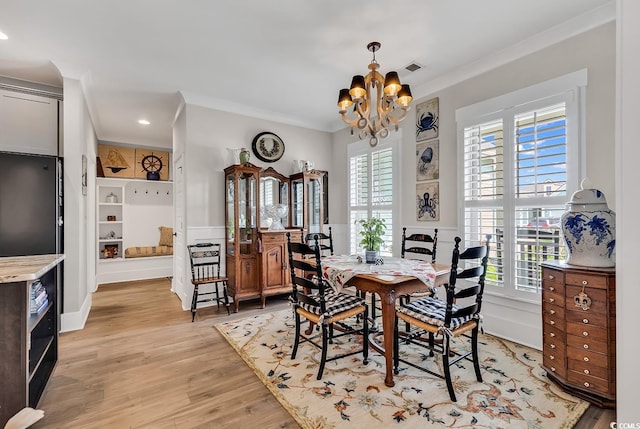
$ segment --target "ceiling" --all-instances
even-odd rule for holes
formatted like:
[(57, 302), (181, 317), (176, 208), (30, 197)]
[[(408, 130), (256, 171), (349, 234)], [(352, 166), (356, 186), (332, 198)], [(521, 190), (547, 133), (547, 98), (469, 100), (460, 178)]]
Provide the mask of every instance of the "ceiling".
[[(410, 84), (415, 98), (423, 97), (455, 79), (459, 80), (506, 61), (615, 18), (615, 0), (401, 0), (327, 0), (317, 1), (283, 0), (186, 1), (172, 0), (1, 0), (0, 29), (9, 39), (0, 41), (0, 75), (62, 87), (62, 76), (81, 79), (98, 138), (105, 141), (162, 146), (171, 146), (173, 121), (182, 95), (186, 102), (324, 131), (333, 131), (343, 127), (336, 106), (338, 90), (349, 85), (353, 74), (365, 74), (372, 55), (365, 47), (370, 40), (383, 43), (376, 56), (383, 73), (397, 69), (403, 82)], [(403, 68), (414, 62), (424, 68), (412, 73)], [(147, 127), (136, 123), (142, 117), (152, 122)]]

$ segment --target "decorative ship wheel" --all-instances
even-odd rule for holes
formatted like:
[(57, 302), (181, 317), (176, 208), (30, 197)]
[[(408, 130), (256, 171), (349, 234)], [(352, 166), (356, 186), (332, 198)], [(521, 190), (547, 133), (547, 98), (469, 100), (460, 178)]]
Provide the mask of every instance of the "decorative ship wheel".
[(147, 173), (147, 180), (160, 180), (160, 172), (163, 166), (161, 158), (153, 154), (142, 157), (141, 164), (143, 168)]

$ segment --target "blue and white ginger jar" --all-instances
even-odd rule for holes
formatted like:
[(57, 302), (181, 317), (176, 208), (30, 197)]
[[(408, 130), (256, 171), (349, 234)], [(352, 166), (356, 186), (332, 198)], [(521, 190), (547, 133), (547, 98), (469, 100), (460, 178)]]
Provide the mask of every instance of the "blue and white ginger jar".
[(567, 264), (592, 267), (615, 267), (615, 213), (608, 208), (604, 194), (600, 191), (592, 188), (589, 181), (585, 178), (581, 185), (582, 189), (574, 193), (567, 205), (567, 211), (562, 215), (561, 224), (567, 252)]

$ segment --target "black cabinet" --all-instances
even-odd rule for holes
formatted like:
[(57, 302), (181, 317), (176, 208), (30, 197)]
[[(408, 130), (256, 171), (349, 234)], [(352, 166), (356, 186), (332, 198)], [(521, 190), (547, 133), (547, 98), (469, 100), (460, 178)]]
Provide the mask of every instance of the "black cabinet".
[[(57, 362), (60, 311), (59, 292), (59, 265), (64, 255), (38, 255), (0, 258), (0, 345), (0, 377), (3, 386), (0, 390), (0, 426), (4, 425), (9, 418), (26, 406), (36, 407)], [(46, 302), (37, 313), (31, 313), (31, 292), (38, 280), (46, 292)]]

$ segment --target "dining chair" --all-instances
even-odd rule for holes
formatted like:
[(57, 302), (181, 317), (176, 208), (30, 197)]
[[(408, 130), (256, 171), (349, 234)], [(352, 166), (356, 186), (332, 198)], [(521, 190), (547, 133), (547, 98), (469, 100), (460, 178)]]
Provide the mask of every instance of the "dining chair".
[(315, 233), (310, 233), (306, 234), (304, 242), (313, 248), (314, 244), (314, 239), (317, 234), (321, 252), (321, 256), (327, 256), (327, 250), (329, 255), (334, 255), (334, 250), (332, 232), (332, 227), (328, 227), (329, 233), (328, 235), (321, 232)]
[[(291, 272), (292, 290), (291, 300), (295, 319), (295, 338), (291, 358), (295, 359), (300, 344), (307, 342), (321, 350), (321, 357), (317, 377), (319, 381), (322, 377), (326, 362), (357, 354), (362, 352), (364, 365), (368, 364), (368, 323), (366, 323), (367, 305), (363, 299), (357, 296), (346, 293), (334, 291), (322, 276), (321, 255), (321, 248), (318, 236), (314, 237), (313, 247), (304, 243), (291, 242), (291, 234), (287, 232), (289, 260), (289, 264)], [(346, 350), (328, 357), (329, 343), (350, 335), (351, 339), (341, 345), (341, 350)], [(301, 325), (305, 319), (321, 328), (321, 333), (316, 333), (311, 329), (306, 332), (301, 332)], [(361, 337), (362, 347), (356, 347), (350, 344), (356, 337)], [(354, 320), (348, 323), (348, 318)], [(314, 275), (309, 276), (312, 271)]]
[[(191, 281), (194, 287), (191, 304), (192, 322), (195, 320), (197, 305), (200, 303), (216, 301), (219, 310), (221, 303), (225, 305), (229, 315), (230, 313), (230, 305), (227, 292), (227, 288), (228, 278), (220, 276), (221, 246), (217, 243), (197, 243), (199, 244), (188, 245), (192, 277)], [(204, 292), (201, 290), (201, 286), (209, 284), (213, 285), (213, 290)], [(219, 288), (222, 284), (222, 297)]]
[[(463, 359), (473, 362), (476, 378), (480, 383), (482, 379), (478, 356), (478, 335), (481, 316), (481, 307), (487, 269), (491, 235), (487, 235), (484, 245), (468, 248), (460, 253), (460, 237), (456, 237), (452, 258), (449, 283), (446, 287), (446, 300), (441, 300), (434, 297), (425, 297), (402, 305), (396, 309), (394, 332), (394, 372), (398, 375), (400, 362), (401, 362), (441, 378), (445, 379), (450, 399), (456, 403), (456, 398), (450, 371), (450, 367)], [(405, 344), (411, 343), (420, 347), (429, 347), (429, 356), (434, 356), (434, 349), (440, 349), (442, 358), (442, 366), (444, 374), (430, 370), (421, 352), (418, 357), (405, 353), (401, 359), (399, 346), (401, 342)], [(461, 336), (470, 339), (471, 349), (463, 346), (459, 349), (453, 350), (450, 343), (452, 338)], [(398, 323), (400, 319), (412, 325), (412, 331), (400, 338)], [(439, 345), (434, 340), (434, 335), (442, 335), (444, 341)], [(465, 279), (465, 287), (458, 286), (458, 279)], [(424, 334), (428, 334), (428, 342), (424, 341)], [(413, 356), (418, 364), (410, 360)], [(471, 286), (467, 286), (467, 282), (471, 282)], [(464, 263), (464, 268), (458, 265)], [(464, 299), (464, 305), (459, 301)], [(460, 369), (465, 366), (457, 365)]]
[[(401, 258), (408, 259), (429, 260), (432, 264), (436, 262), (437, 241), (438, 229), (434, 228), (434, 235), (414, 233), (408, 236), (406, 234), (407, 227), (403, 227), (401, 246)], [(415, 292), (412, 294), (399, 297), (400, 304), (405, 303), (410, 301), (412, 297), (417, 298), (428, 296), (435, 296), (436, 291), (435, 287), (423, 292)], [(376, 317), (376, 310), (380, 309), (376, 304), (376, 298), (374, 293), (371, 297), (371, 317), (374, 321)], [(409, 329), (407, 324), (407, 330)]]

